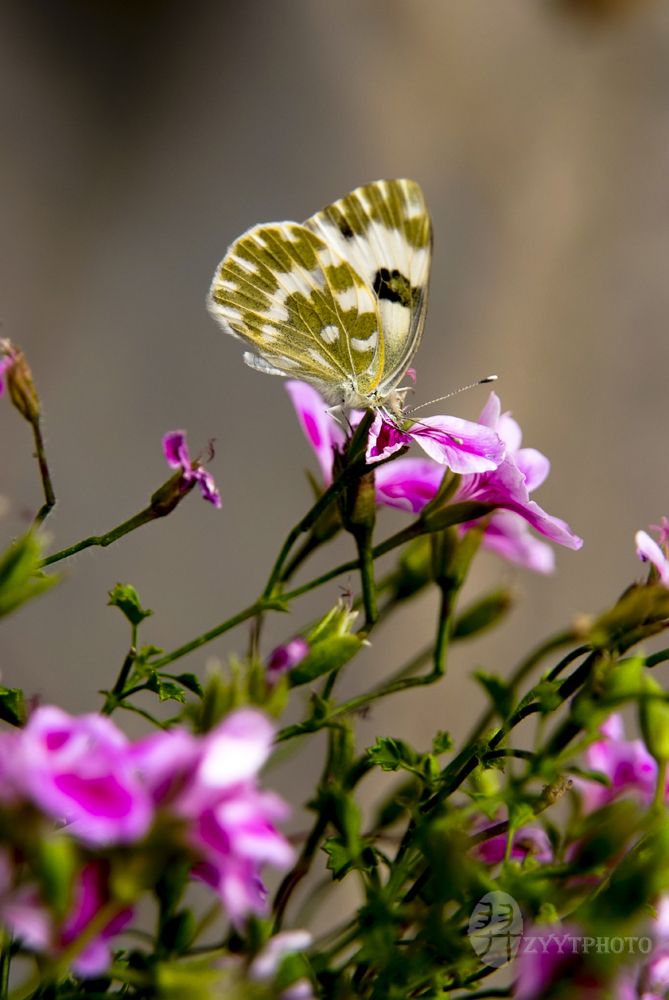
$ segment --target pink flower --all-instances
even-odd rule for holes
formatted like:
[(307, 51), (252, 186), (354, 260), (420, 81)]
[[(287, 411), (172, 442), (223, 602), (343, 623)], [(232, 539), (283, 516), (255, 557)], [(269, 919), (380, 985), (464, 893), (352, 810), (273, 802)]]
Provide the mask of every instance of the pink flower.
[(260, 875), (262, 866), (267, 863), (280, 867), (287, 867), (293, 860), (292, 848), (276, 828), (275, 822), (287, 818), (290, 809), (277, 795), (257, 788), (257, 774), (270, 754), (274, 738), (274, 728), (264, 715), (255, 709), (240, 709), (226, 717), (216, 729), (202, 739), (184, 738), (174, 733), (160, 733), (139, 742), (134, 749), (134, 759), (146, 785), (160, 802), (160, 808), (186, 821), (185, 838), (202, 859), (193, 870), (194, 876), (210, 885), (220, 896), (232, 920), (238, 925), (250, 912), (261, 914), (266, 911), (266, 893)]
[(313, 939), (311, 934), (305, 930), (296, 930), (277, 933), (268, 940), (251, 964), (249, 971), (250, 978), (256, 982), (267, 982), (274, 978), (286, 956), (304, 951), (311, 946)]
[[(444, 476), (444, 466), (426, 459), (410, 458), (402, 458), (378, 468), (375, 475), (377, 503), (414, 513), (418, 513), (426, 503), (434, 497)], [(342, 448), (346, 440), (346, 435), (343, 429), (328, 412), (328, 406), (314, 388), (302, 382), (291, 380), (286, 385), (304, 433), (315, 452), (321, 468), (324, 486), (328, 486), (332, 481), (333, 452)], [(358, 411), (351, 411), (349, 418), (352, 426), (356, 426), (363, 414)], [(393, 451), (402, 446), (401, 441)], [(393, 429), (391, 424), (384, 427)]]
[(388, 457), (405, 445), (415, 440), (433, 460), (442, 465), (448, 466), (453, 472), (462, 474), (490, 472), (498, 467), (504, 458), (505, 448), (495, 430), (456, 417), (446, 416), (433, 416), (414, 421), (402, 431), (392, 423), (378, 410), (369, 433), (367, 452), (367, 462), (371, 463)]
[(48, 948), (52, 938), (52, 919), (50, 913), (41, 901), (38, 889), (35, 885), (23, 885), (13, 888), (14, 875), (12, 863), (9, 853), (6, 849), (0, 847), (0, 922), (12, 935), (17, 940), (21, 941), (29, 950), (43, 952)]
[[(479, 417), (479, 423), (496, 431), (506, 447), (505, 457), (495, 470), (480, 474), (464, 476), (453, 498), (453, 502), (473, 500), (494, 504), (502, 510), (492, 514), (490, 537), (485, 537), (484, 544), (505, 557), (534, 569), (546, 572), (552, 570), (552, 556), (540, 547), (544, 544), (527, 535), (527, 530), (519, 522), (519, 517), (550, 539), (571, 549), (579, 549), (584, 542), (574, 535), (563, 520), (547, 514), (528, 495), (544, 482), (550, 470), (550, 461), (535, 449), (521, 448), (522, 434), (519, 426), (509, 413), (501, 414), (501, 404), (497, 395), (492, 391)], [(515, 514), (510, 519), (508, 513)]]
[(589, 769), (603, 773), (611, 783), (610, 789), (593, 781), (575, 778), (574, 783), (582, 797), (584, 811), (588, 813), (605, 805), (622, 794), (629, 792), (636, 794), (646, 805), (653, 799), (657, 775), (657, 765), (640, 739), (629, 741), (625, 739), (622, 717), (616, 713), (610, 716), (600, 728), (603, 739), (591, 744), (586, 751), (586, 761)]
[(138, 841), (146, 834), (153, 820), (153, 806), (147, 790), (139, 780), (131, 759), (128, 740), (108, 718), (95, 714), (73, 718), (55, 706), (45, 706), (36, 710), (27, 725), (17, 736), (10, 768), (12, 781), (17, 791), (31, 800), (37, 807), (57, 821), (67, 823), (70, 833), (92, 847)]
[[(550, 862), (553, 858), (553, 853), (550, 841), (547, 834), (542, 828), (523, 827), (514, 832), (511, 856), (512, 860), (523, 861), (528, 854), (540, 862)], [(476, 858), (487, 864), (495, 864), (501, 862), (505, 856), (507, 840), (507, 834), (502, 834), (476, 845), (473, 852)]]
[(588, 967), (588, 957), (580, 952), (575, 953), (573, 939), (582, 939), (583, 931), (579, 926), (566, 924), (560, 928), (543, 926), (526, 928), (522, 939), (534, 938), (534, 943), (531, 949), (521, 945), (516, 966), (518, 972), (513, 995), (516, 1000), (536, 1000), (550, 995), (558, 982), (569, 982), (569, 1000), (597, 1000), (604, 996), (605, 980), (596, 976)]
[[(109, 900), (106, 865), (102, 862), (94, 862), (86, 865), (81, 871), (74, 889), (72, 910), (66, 919), (61, 930), (60, 941), (61, 948), (65, 948), (74, 942), (81, 935), (92, 920)], [(86, 944), (84, 948), (77, 954), (71, 964), (72, 969), (77, 977), (90, 978), (102, 975), (108, 970), (112, 961), (111, 939), (123, 930), (134, 916), (132, 908), (127, 908), (114, 916), (99, 934)]]
[(185, 487), (194, 481), (198, 482), (203, 497), (208, 500), (217, 508), (221, 507), (220, 495), (215, 486), (214, 480), (210, 473), (200, 465), (198, 461), (191, 462), (184, 431), (177, 431), (166, 434), (163, 438), (163, 449), (168, 465), (172, 468), (182, 470), (182, 477)]
[(635, 536), (636, 550), (637, 556), (644, 562), (651, 562), (656, 568), (663, 586), (669, 588), (669, 561), (659, 545), (667, 545), (666, 537), (669, 526), (667, 519), (662, 517), (662, 527), (651, 526), (653, 530), (661, 531), (660, 544), (656, 543), (645, 531), (638, 531)]
[(298, 636), (286, 644), (275, 648), (269, 657), (267, 664), (267, 676), (270, 683), (274, 683), (284, 674), (289, 672), (307, 656), (310, 650), (309, 643), (303, 638)]

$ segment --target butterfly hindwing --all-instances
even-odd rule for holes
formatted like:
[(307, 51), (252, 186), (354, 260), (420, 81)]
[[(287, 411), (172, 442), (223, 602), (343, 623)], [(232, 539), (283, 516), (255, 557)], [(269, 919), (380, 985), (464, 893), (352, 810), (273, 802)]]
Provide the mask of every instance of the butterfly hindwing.
[(270, 373), (293, 376), (315, 385), (332, 403), (344, 399), (353, 405), (377, 406), (399, 382), (418, 344), (424, 322), (430, 248), (430, 223), (420, 189), (410, 181), (379, 182), (361, 188), (299, 225), (288, 222), (257, 226), (241, 236), (230, 248), (215, 275), (210, 292), (209, 309), (226, 331), (248, 342), (256, 353), (244, 355), (248, 365)]

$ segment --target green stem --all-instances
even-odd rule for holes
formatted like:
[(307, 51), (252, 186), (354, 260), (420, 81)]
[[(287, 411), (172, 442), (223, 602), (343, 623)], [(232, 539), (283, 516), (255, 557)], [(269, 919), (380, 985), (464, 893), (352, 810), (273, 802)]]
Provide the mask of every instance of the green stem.
[(44, 448), (39, 419), (38, 417), (32, 424), (36, 450), (35, 454), (38, 462), (45, 498), (45, 502), (34, 519), (33, 527), (37, 527), (43, 522), (50, 511), (56, 505), (56, 500), (52, 485)]
[(9, 978), (11, 963), (11, 945), (12, 941), (10, 933), (4, 932), (3, 939), (2, 953), (0, 959), (0, 996), (1, 1000), (6, 1000), (8, 993)]
[(265, 610), (268, 605), (262, 599), (224, 622), (220, 625), (189, 642), (156, 661), (152, 661), (150, 665), (155, 669), (159, 669), (197, 649), (243, 622)]
[(98, 536), (91, 536), (68, 548), (46, 557), (39, 565), (46, 566), (71, 556), (89, 547), (95, 546), (106, 547), (124, 535), (161, 516), (153, 507), (149, 506), (125, 522), (105, 534)]
[[(514, 688), (547, 656), (556, 650), (576, 640), (577, 636), (572, 629), (557, 634), (539, 646), (524, 660), (517, 667), (509, 679), (509, 685)], [(466, 743), (470, 744), (476, 741), (490, 726), (494, 719), (496, 710), (492, 707), (486, 711), (467, 738)]]
[(368, 633), (377, 621), (379, 616), (376, 597), (376, 587), (374, 571), (374, 557), (371, 542), (372, 532), (363, 531), (362, 535), (355, 538), (358, 548), (363, 601), (366, 619), (363, 631)]
[(122, 666), (113, 690), (113, 694), (120, 696), (122, 695), (126, 682), (135, 659), (136, 651), (135, 644), (133, 644)]
[(277, 892), (273, 908), (275, 921), (274, 932), (279, 930), (286, 907), (293, 892), (299, 883), (308, 873), (323, 836), (330, 820), (322, 813), (318, 816), (301, 854), (292, 870), (286, 875)]
[(666, 791), (667, 769), (668, 761), (665, 759), (659, 762), (657, 780), (653, 805), (653, 809), (659, 811), (663, 810)]

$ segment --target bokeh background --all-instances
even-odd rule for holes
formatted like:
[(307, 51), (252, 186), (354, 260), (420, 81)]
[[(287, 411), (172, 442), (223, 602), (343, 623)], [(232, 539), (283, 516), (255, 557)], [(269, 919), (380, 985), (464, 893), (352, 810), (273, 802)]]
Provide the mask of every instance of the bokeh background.
[[(555, 577), (541, 579), (482, 555), (469, 588), (472, 595), (504, 578), (515, 584), (520, 602), (508, 624), (476, 643), (456, 649), (442, 687), (381, 705), (359, 725), (367, 746), (381, 733), (401, 735), (422, 747), (436, 727), (463, 736), (482, 697), (469, 675), (476, 667), (506, 673), (529, 646), (583, 613), (605, 608), (642, 570), (634, 554), (633, 533), (669, 513), (667, 486), (669, 259), (669, 2), (557, 4), (544, 0), (4, 0), (0, 7), (0, 311), (3, 332), (27, 352), (43, 402), (48, 455), (59, 503), (46, 523), (52, 551), (109, 529), (141, 509), (167, 474), (160, 443), (163, 432), (184, 427), (194, 453), (216, 438), (214, 473), (224, 501), (220, 513), (191, 494), (175, 513), (103, 550), (91, 549), (69, 562), (62, 585), (3, 622), (0, 662), (4, 681), (79, 713), (100, 706), (97, 689), (111, 685), (129, 644), (125, 623), (105, 595), (116, 582), (131, 582), (155, 614), (143, 628), (143, 638), (169, 650), (212, 627), (256, 598), (285, 534), (311, 502), (303, 468), (316, 468), (281, 382), (244, 367), (239, 343), (221, 334), (203, 308), (213, 269), (234, 237), (256, 222), (304, 218), (360, 184), (382, 177), (409, 176), (423, 185), (434, 219), (435, 249), (427, 330), (416, 362), (418, 403), (495, 372), (499, 396), (524, 427), (525, 442), (550, 456), (554, 469), (536, 499), (586, 539), (582, 552), (559, 551)], [(4, 544), (24, 529), (42, 501), (29, 428), (3, 399), (0, 415), (0, 492), (10, 502), (0, 527)], [(430, 637), (436, 604), (428, 594), (382, 630), (350, 670), (344, 687), (357, 690), (395, 669)], [(338, 582), (297, 604), (293, 621), (275, 615), (267, 627), (266, 647), (336, 602)], [(276, 786), (296, 802), (321, 765), (315, 752), (277, 773)], [(203, 675), (207, 660), (247, 646), (243, 627), (181, 662)], [(447, 411), (475, 420), (488, 393), (479, 387), (449, 402)], [(315, 572), (351, 555), (345, 538), (312, 563)], [(379, 530), (397, 530), (404, 517), (384, 512)]]

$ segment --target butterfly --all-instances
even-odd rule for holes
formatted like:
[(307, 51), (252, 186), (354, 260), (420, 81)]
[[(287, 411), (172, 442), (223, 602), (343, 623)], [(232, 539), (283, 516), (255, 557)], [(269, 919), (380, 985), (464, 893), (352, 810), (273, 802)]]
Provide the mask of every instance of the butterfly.
[(290, 221), (253, 226), (232, 244), (214, 275), (207, 302), (209, 311), (226, 332), (246, 342), (254, 349), (243, 355), (248, 366), (266, 373), (296, 378), (312, 385), (333, 406), (380, 409), (398, 420), (405, 390), (397, 389), (418, 347), (425, 323), (432, 240), (431, 222), (420, 186), (411, 180), (382, 180), (363, 186), (299, 224)]

